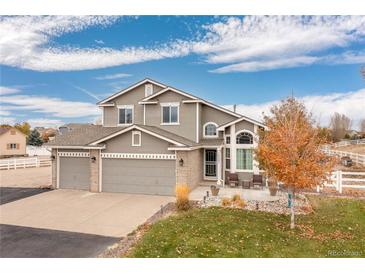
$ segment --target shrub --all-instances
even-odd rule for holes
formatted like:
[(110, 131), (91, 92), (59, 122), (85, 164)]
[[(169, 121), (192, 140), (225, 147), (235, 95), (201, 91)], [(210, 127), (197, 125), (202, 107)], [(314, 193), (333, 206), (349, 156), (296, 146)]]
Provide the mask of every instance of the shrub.
[(244, 208), (246, 205), (244, 201), (245, 200), (239, 199), (241, 200), (236, 200), (234, 203), (235, 206), (239, 208)]
[(231, 199), (227, 198), (223, 198), (221, 202), (222, 202), (222, 206), (224, 207), (231, 206), (232, 202), (231, 203)]
[(189, 199), (190, 189), (188, 185), (186, 184), (178, 184), (176, 187), (176, 204), (177, 210), (181, 211), (185, 211), (189, 209), (190, 208), (190, 204)]
[(241, 198), (239, 194), (235, 194), (234, 196), (233, 194), (232, 201), (233, 202), (241, 200)]

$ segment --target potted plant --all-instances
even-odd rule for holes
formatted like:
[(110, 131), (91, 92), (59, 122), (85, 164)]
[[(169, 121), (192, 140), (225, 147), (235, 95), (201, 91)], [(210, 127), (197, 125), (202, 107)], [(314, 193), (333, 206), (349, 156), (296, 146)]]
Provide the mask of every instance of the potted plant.
[(278, 188), (278, 185), (276, 180), (272, 178), (271, 177), (268, 181), (269, 189), (271, 197), (272, 196), (276, 196)]
[(210, 187), (212, 195), (213, 196), (218, 196), (219, 190), (220, 188), (214, 185), (211, 185)]

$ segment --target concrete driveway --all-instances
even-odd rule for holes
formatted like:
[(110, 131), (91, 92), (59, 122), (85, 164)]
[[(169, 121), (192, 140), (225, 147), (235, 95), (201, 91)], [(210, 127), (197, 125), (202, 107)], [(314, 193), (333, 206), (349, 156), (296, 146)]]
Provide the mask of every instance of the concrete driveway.
[(0, 224), (63, 231), (92, 234), (110, 237), (121, 237), (125, 236), (136, 228), (159, 210), (162, 205), (174, 200), (174, 198), (166, 196), (143, 195), (114, 193), (91, 193), (86, 191), (70, 190), (54, 190), (5, 204), (0, 206)]

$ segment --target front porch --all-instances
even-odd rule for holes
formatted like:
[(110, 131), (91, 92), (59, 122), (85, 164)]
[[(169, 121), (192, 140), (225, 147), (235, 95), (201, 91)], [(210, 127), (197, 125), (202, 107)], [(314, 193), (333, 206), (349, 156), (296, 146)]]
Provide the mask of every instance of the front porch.
[[(221, 187), (218, 194), (218, 197), (223, 198), (232, 198), (232, 196), (237, 194), (241, 196), (241, 198), (247, 201), (275, 201), (279, 200), (280, 196), (271, 196), (268, 188), (264, 187), (263, 189), (250, 189), (234, 188), (224, 187), (226, 188)], [(210, 186), (197, 186), (190, 194), (190, 199), (194, 201), (202, 201), (209, 191), (209, 196), (211, 196)]]

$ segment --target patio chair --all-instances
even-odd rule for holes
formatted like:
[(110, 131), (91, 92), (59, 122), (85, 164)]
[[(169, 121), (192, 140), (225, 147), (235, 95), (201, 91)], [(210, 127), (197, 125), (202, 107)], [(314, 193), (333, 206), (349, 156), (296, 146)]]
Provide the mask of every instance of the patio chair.
[(239, 182), (238, 178), (238, 174), (234, 173), (230, 173), (228, 176), (228, 182), (230, 186), (230, 187), (234, 187), (238, 186)]
[(263, 180), (263, 176), (261, 175), (253, 175), (253, 182), (252, 180), (253, 187), (258, 186), (262, 189), (264, 184)]

